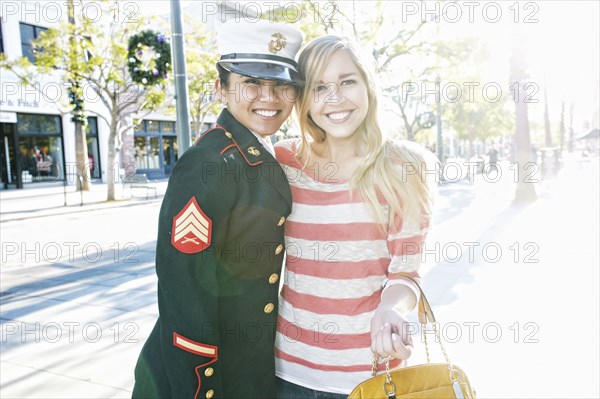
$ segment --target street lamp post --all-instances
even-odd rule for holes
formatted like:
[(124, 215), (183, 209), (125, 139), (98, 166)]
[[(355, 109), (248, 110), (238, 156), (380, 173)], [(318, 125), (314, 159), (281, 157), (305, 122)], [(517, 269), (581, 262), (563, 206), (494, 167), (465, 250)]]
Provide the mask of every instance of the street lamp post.
[(175, 87), (176, 99), (176, 112), (177, 116), (176, 123), (179, 157), (190, 147), (190, 130), (188, 104), (188, 97), (185, 58), (183, 42), (183, 27), (181, 11), (181, 6), (179, 0), (171, 0), (172, 47)]

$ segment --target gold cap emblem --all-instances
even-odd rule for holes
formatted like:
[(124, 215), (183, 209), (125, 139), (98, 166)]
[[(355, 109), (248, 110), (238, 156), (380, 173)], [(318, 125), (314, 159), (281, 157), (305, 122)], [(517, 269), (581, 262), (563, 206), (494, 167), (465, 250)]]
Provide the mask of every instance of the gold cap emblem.
[(254, 156), (258, 156), (260, 155), (260, 151), (256, 148), (252, 146), (253, 147), (249, 147), (247, 150), (248, 153)]
[(287, 46), (287, 39), (283, 34), (279, 33), (276, 33), (271, 36), (273, 38), (269, 43), (268, 47), (270, 52), (274, 54), (278, 53), (280, 51)]

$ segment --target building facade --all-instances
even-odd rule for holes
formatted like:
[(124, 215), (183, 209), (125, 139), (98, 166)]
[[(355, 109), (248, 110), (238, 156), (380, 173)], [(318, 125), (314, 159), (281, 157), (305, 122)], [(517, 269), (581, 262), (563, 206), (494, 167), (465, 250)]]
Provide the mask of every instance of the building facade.
[[(5, 69), (0, 69), (0, 170), (2, 179), (0, 189), (14, 189), (41, 182), (60, 182), (70, 185), (76, 184), (75, 123), (71, 121), (67, 96), (58, 70), (44, 75), (31, 85), (22, 85), (19, 76)], [(175, 129), (175, 117), (156, 112), (146, 116), (136, 126), (131, 121), (131, 129), (122, 136), (121, 169), (127, 164), (127, 173), (131, 172), (132, 162), (137, 173), (146, 173), (150, 179), (159, 179), (168, 177), (178, 157), (177, 133)], [(10, 60), (25, 57), (35, 64), (35, 51), (31, 44), (42, 32), (67, 20), (66, 2), (13, 1), (3, 2), (0, 8), (0, 52)], [(88, 166), (92, 182), (106, 182), (108, 174), (108, 150), (109, 124), (102, 118), (90, 116), (86, 130), (88, 158)], [(106, 116), (106, 111), (99, 101), (89, 101), (86, 97), (84, 109)], [(213, 20), (220, 17), (220, 12), (208, 17), (207, 27), (212, 31), (220, 23)], [(214, 126), (217, 116), (211, 115), (205, 119), (204, 130)], [(218, 8), (225, 7), (217, 2)]]

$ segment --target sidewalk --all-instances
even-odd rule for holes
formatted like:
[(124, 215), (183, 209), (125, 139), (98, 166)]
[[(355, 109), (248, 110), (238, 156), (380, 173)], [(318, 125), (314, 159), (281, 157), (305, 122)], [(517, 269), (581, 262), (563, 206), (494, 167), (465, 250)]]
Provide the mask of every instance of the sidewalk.
[[(495, 184), (488, 184), (481, 178), (470, 184), (461, 182), (442, 188), (432, 229), (428, 237), (426, 260), (422, 270), (424, 289), (431, 301), (451, 360), (467, 372), (480, 398), (599, 398), (600, 392), (597, 375), (600, 371), (599, 326), (599, 210), (599, 175), (598, 158), (587, 160), (571, 158), (557, 177), (536, 183), (537, 201), (526, 203), (513, 203), (514, 182), (506, 179)], [(422, 346), (417, 352), (412, 364), (426, 361)], [(444, 360), (434, 343), (434, 361)], [(559, 372), (560, 378), (547, 379)]]
[(132, 206), (161, 201), (167, 186), (168, 180), (153, 181), (157, 188), (155, 196), (153, 191), (142, 188), (133, 188), (125, 187), (121, 184), (116, 184), (115, 189), (117, 200), (107, 202), (107, 183), (96, 183), (92, 184), (89, 191), (77, 191), (74, 185), (64, 186), (62, 182), (29, 184), (22, 189), (6, 189), (0, 190), (0, 222), (14, 221), (40, 217), (59, 215), (119, 207)]
[[(509, 179), (490, 184), (481, 176), (473, 182), (462, 181), (441, 186), (421, 271), (424, 289), (433, 307), (450, 360), (466, 371), (480, 398), (597, 398), (600, 394), (598, 385), (599, 361), (599, 230), (598, 221), (599, 180), (598, 161), (569, 163), (557, 178), (538, 184), (538, 200), (531, 203), (513, 203), (513, 182)], [(159, 200), (148, 200), (144, 198), (122, 201), (130, 205), (146, 204), (125, 209), (120, 206), (69, 216), (34, 218), (2, 224), (2, 241), (11, 245), (11, 253), (4, 253), (0, 279), (2, 351), (0, 362), (0, 397), (5, 398), (42, 397), (67, 398), (128, 398), (131, 394), (136, 359), (157, 318), (154, 258)], [(39, 201), (29, 196), (10, 193), (13, 212), (28, 213), (18, 209), (20, 200), (32, 210)], [(65, 242), (78, 242), (74, 258), (65, 254), (57, 261), (52, 251)], [(412, 365), (426, 361), (423, 343), (416, 338)], [(430, 339), (433, 362), (444, 361), (434, 339)], [(61, 200), (57, 187), (42, 189)], [(12, 254), (20, 244), (28, 251)], [(86, 244), (90, 251), (81, 253)], [(80, 209), (75, 204), (66, 209)]]

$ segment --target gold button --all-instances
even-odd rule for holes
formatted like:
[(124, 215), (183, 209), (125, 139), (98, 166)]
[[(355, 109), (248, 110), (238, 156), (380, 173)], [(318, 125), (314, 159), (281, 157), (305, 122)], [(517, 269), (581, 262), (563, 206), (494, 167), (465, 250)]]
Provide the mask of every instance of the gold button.
[(280, 244), (276, 247), (275, 251), (275, 255), (279, 255), (282, 251), (283, 250), (283, 246), (284, 245)]
[(286, 218), (285, 220), (285, 217), (282, 216), (279, 221), (277, 225), (278, 227), (282, 226), (285, 222)]
[(273, 311), (275, 307), (273, 303), (268, 303), (264, 308), (264, 313), (268, 314), (272, 312)]
[(204, 371), (204, 375), (207, 377), (211, 377), (214, 373), (214, 369), (210, 367), (208, 368)]
[(212, 389), (207, 391), (205, 396), (207, 399), (211, 399), (214, 395), (214, 389), (213, 391)]
[(269, 280), (268, 280), (270, 284), (274, 284), (278, 281), (279, 277), (280, 276), (276, 273), (273, 273), (269, 278)]
[(225, 134), (229, 139), (232, 139), (232, 134), (230, 132), (226, 131)]

